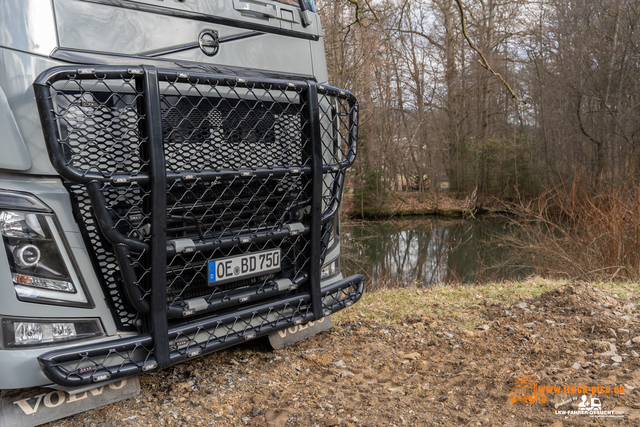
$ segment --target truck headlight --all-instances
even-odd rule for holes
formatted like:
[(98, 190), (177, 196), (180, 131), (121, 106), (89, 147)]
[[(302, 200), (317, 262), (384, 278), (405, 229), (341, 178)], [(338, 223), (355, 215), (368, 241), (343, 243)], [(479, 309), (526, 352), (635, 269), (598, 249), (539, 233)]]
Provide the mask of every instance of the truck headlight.
[(83, 288), (56, 220), (49, 208), (33, 196), (20, 193), (0, 191), (0, 229), (11, 270), (14, 287), (19, 300), (60, 305), (69, 305), (87, 307), (90, 303)]
[(15, 318), (2, 318), (2, 332), (3, 340), (2, 345), (6, 348), (10, 348), (42, 345), (59, 342), (75, 341), (83, 339), (100, 337), (105, 335), (100, 322), (96, 319), (37, 319)]

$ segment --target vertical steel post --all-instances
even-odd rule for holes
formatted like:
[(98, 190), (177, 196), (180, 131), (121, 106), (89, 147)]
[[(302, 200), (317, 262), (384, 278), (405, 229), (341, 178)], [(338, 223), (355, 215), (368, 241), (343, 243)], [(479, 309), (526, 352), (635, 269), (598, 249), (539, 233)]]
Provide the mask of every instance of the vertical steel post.
[(157, 70), (153, 67), (144, 67), (144, 110), (146, 126), (149, 167), (151, 182), (151, 274), (150, 317), (151, 333), (153, 338), (154, 356), (159, 368), (168, 366), (170, 361), (166, 299), (166, 255), (167, 223), (166, 219), (167, 207), (167, 185), (162, 132), (162, 116), (158, 76)]
[(311, 243), (310, 284), (310, 290), (312, 311), (315, 319), (319, 319), (323, 316), (322, 309), (322, 297), (320, 279), (322, 248), (321, 240), (322, 238), (322, 201), (323, 165), (321, 132), (319, 118), (319, 106), (318, 101), (317, 86), (315, 82), (309, 80), (308, 85), (307, 101), (308, 115), (308, 135), (310, 139), (311, 147), (312, 185), (311, 225), (310, 236)]

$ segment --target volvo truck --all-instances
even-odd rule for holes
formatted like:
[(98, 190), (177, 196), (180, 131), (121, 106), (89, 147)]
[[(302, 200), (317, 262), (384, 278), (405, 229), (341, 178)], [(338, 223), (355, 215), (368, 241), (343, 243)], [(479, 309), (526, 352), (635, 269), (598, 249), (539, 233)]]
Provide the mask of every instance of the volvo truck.
[[(0, 253), (0, 391), (44, 386), (71, 393), (109, 384), (195, 358), (243, 342), (321, 320), (359, 300), (364, 290), (364, 276), (343, 277), (340, 271), (339, 212), (346, 171), (356, 159), (359, 103), (349, 91), (329, 86), (321, 26), (312, 0), (1, 0), (0, 5), (0, 229), (3, 244)], [(44, 395), (54, 407), (62, 397)]]

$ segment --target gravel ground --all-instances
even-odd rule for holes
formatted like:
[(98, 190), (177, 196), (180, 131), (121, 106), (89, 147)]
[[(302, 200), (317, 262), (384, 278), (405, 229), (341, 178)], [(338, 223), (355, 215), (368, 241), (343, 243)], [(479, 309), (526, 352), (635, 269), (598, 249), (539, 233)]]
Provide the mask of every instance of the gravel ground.
[[(616, 299), (586, 284), (564, 285), (530, 300), (507, 304), (486, 298), (480, 299), (484, 324), (473, 330), (465, 330), (457, 320), (433, 315), (413, 315), (388, 323), (366, 320), (356, 304), (335, 328), (278, 351), (271, 351), (266, 341), (260, 340), (157, 372), (141, 376), (142, 394), (137, 397), (49, 424), (62, 427), (89, 426), (281, 426), (465, 426), (482, 425), (499, 426), (638, 425), (640, 421), (640, 354), (640, 326), (637, 301)], [(596, 393), (604, 411), (596, 415), (556, 413), (577, 410), (583, 393), (563, 387), (582, 386), (624, 386), (624, 393)], [(549, 392), (533, 403), (511, 401), (509, 393), (528, 376), (540, 386), (560, 386), (561, 393)], [(621, 418), (605, 417), (618, 414)]]

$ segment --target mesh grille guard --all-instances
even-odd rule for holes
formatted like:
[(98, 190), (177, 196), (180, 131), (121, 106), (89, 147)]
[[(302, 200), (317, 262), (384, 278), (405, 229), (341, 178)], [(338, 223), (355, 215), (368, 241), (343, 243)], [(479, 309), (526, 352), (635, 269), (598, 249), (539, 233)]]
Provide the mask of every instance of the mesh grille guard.
[[(100, 67), (93, 68), (57, 67), (45, 72), (33, 83), (50, 159), (70, 192), (77, 220), (120, 329), (138, 330), (141, 335), (130, 343), (123, 340), (103, 345), (92, 344), (48, 353), (38, 358), (46, 375), (57, 384), (72, 386), (132, 375), (140, 371), (162, 368), (183, 359), (227, 347), (233, 343), (319, 318), (358, 301), (363, 291), (363, 276), (353, 276), (321, 290), (320, 273), (341, 199), (346, 169), (353, 164), (356, 154), (358, 107), (355, 97), (348, 92), (306, 80), (279, 80), (270, 76), (250, 77), (161, 70), (151, 67)], [(237, 279), (216, 280), (210, 269), (213, 262), (242, 258), (243, 270), (233, 269)], [(244, 274), (245, 256), (279, 259), (279, 266)]]

